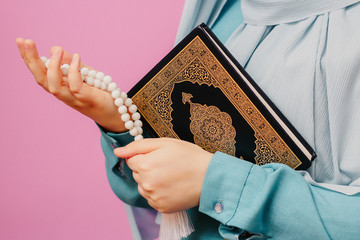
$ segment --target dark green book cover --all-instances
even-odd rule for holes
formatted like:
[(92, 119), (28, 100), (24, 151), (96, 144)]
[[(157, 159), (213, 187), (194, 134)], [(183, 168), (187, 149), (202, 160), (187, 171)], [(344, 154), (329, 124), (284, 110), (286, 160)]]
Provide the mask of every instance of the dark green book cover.
[(283, 163), (295, 169), (307, 169), (316, 155), (312, 149), (295, 129), (222, 44), (205, 24), (201, 24), (186, 37), (137, 84), (129, 91), (129, 95), (137, 106), (145, 126), (149, 130), (153, 137), (168, 137), (180, 139), (195, 143), (210, 152), (220, 151), (252, 162), (261, 165), (272, 162)]

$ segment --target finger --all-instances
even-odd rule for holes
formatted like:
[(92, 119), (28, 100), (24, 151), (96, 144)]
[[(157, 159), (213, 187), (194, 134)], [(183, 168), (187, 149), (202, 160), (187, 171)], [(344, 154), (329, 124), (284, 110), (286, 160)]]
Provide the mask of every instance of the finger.
[(19, 38), (16, 39), (16, 43), (19, 49), (20, 54), (24, 61), (28, 61), (26, 59), (25, 50), (24, 41), (25, 41), (24, 39), (19, 37)]
[(75, 53), (70, 64), (68, 75), (69, 85), (70, 91), (76, 94), (77, 92), (78, 94), (80, 90), (83, 84), (83, 83), (79, 69), (80, 67), (80, 55)]
[(16, 41), (20, 51), (21, 56), (23, 57), (24, 61), (29, 69), (32, 73), (37, 83), (39, 84), (47, 90), (48, 90), (48, 86), (46, 78), (46, 69), (44, 64), (40, 58), (39, 57), (35, 42), (33, 40), (29, 39), (23, 40), (25, 39), (19, 38)]
[(28, 66), (30, 70), (34, 76), (38, 84), (42, 86), (46, 89), (48, 89), (48, 86), (46, 78), (46, 73), (47, 71), (44, 64), (40, 58), (39, 57), (35, 42), (29, 39), (25, 39), (25, 49), (26, 57), (28, 61)]
[(149, 196), (146, 191), (142, 188), (140, 184), (138, 184), (138, 191), (140, 195), (147, 199), (149, 198)]
[(63, 81), (63, 74), (61, 69), (60, 68), (63, 54), (63, 50), (61, 47), (55, 46), (53, 50), (53, 54), (50, 59), (47, 72), (47, 76), (49, 91), (51, 93), (56, 97), (65, 103), (72, 107), (78, 106), (79, 102), (70, 91), (68, 87), (68, 82)]
[(156, 138), (158, 139), (149, 138), (147, 139), (144, 139), (137, 141), (132, 142), (126, 146), (125, 147), (117, 148), (114, 150), (114, 154), (119, 157), (122, 158), (129, 158), (138, 154), (145, 154), (154, 151), (165, 145), (167, 141), (165, 138)]
[(39, 60), (41, 61), (41, 59), (39, 57), (37, 49), (34, 41), (30, 39), (26, 39), (25, 41), (24, 39), (25, 50), (26, 56), (29, 61)]
[(163, 213), (167, 212), (168, 214), (168, 212), (161, 208), (161, 202), (158, 201), (160, 200), (155, 200), (151, 198), (151, 194), (146, 195), (147, 193), (145, 190), (144, 194), (147, 196), (145, 198), (150, 206), (159, 212)]
[(62, 85), (62, 72), (60, 68), (63, 55), (63, 50), (61, 47), (55, 46), (54, 48), (53, 46), (53, 50), (49, 63), (47, 73), (48, 84), (49, 90), (53, 95), (57, 96), (60, 94), (60, 90)]
[(136, 155), (134, 156), (126, 159), (126, 162), (128, 166), (133, 172), (138, 173), (140, 169), (140, 163), (143, 161), (147, 161), (144, 159), (144, 155)]
[(140, 178), (138, 173), (133, 171), (132, 174), (135, 181), (136, 182), (139, 184), (140, 182)]
[[(81, 63), (79, 54), (74, 54), (73, 58), (70, 64), (69, 69), (68, 75), (69, 89), (73, 95), (77, 100), (80, 104), (80, 102), (90, 104), (96, 104), (94, 97), (94, 96), (98, 95), (98, 91), (103, 91), (84, 83), (82, 79), (81, 74), (79, 70), (79, 66), (81, 66)], [(82, 104), (78, 105), (81, 106)]]

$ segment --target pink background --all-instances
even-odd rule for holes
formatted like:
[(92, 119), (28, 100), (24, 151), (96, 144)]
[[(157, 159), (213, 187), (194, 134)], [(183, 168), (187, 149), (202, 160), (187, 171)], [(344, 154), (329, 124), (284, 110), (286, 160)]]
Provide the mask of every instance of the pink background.
[(112, 192), (107, 182), (104, 165), (104, 158), (100, 146), (100, 133), (93, 122), (60, 102), (37, 85), (20, 57), (15, 42), (16, 37), (30, 38), (36, 41), (40, 55), (49, 56), (49, 49), (54, 45), (59, 45), (71, 52), (78, 52), (85, 63), (112, 76), (122, 89), (127, 90), (142, 77), (172, 48), (184, 1), (173, 1), (161, 0), (149, 1), (93, 0), (81, 1), (10, 0), (1, 2), (0, 13), (0, 53), (1, 83), (0, 106), (1, 113), (0, 156), (0, 240), (17, 239), (37, 240), (46, 239), (132, 239), (123, 205)]

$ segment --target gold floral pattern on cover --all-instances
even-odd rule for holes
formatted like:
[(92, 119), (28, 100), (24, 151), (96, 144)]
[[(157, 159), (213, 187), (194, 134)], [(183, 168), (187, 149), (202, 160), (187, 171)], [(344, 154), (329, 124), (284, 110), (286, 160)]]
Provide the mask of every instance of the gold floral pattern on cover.
[(232, 124), (232, 120), (229, 114), (225, 112), (220, 111), (216, 106), (208, 106), (205, 104), (194, 103), (191, 101), (192, 95), (187, 93), (182, 93), (183, 98), (183, 103), (186, 104), (186, 103), (190, 104), (190, 111), (191, 117), (190, 130), (194, 136), (194, 143), (208, 151), (214, 154), (217, 150), (234, 156), (236, 150), (235, 146), (236, 140), (235, 142), (236, 131)]
[[(293, 168), (299, 167), (302, 163), (273, 128), (227, 71), (207, 47), (205, 43), (197, 36), (185, 47), (147, 83), (133, 96), (132, 100), (138, 106), (138, 110), (155, 131), (161, 137), (166, 137), (179, 138), (173, 128), (171, 113), (173, 113), (171, 97), (176, 83), (189, 82), (194, 84), (212, 86), (219, 89), (228, 99), (254, 131), (256, 148), (254, 152), (256, 155), (255, 162), (261, 165), (272, 162), (283, 163)], [(216, 143), (213, 147), (208, 146), (210, 141), (197, 140), (209, 149), (218, 149), (227, 147), (220, 146)], [(209, 117), (206, 124), (203, 128), (212, 126), (219, 123)], [(211, 111), (216, 115), (220, 114), (210, 107), (206, 106)], [(212, 138), (202, 134), (202, 138)], [(235, 155), (231, 149), (231, 155)]]

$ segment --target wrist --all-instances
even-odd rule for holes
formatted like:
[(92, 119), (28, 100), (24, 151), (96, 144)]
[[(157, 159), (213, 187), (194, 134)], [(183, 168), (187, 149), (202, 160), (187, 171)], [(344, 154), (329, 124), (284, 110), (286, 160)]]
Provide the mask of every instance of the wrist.
[(114, 113), (109, 115), (109, 114), (104, 113), (99, 116), (99, 115), (92, 116), (90, 115), (86, 115), (89, 117), (99, 125), (104, 131), (109, 132), (118, 133), (122, 133), (128, 131), (125, 127), (123, 122), (116, 112)]
[(113, 117), (109, 122), (109, 120), (103, 121), (96, 121), (105, 131), (109, 132), (118, 133), (122, 133), (127, 131), (129, 130), (125, 128), (124, 124), (121, 119), (117, 119), (116, 117), (114, 121)]
[(197, 193), (196, 195), (198, 196), (196, 205), (199, 205), (200, 201), (201, 194), (205, 179), (208, 167), (209, 167), (211, 160), (214, 154), (206, 151), (204, 150), (203, 158), (200, 158), (203, 160), (199, 161), (198, 161), (200, 165), (198, 166), (197, 167), (199, 171), (197, 175), (199, 177), (198, 182), (199, 182), (199, 186), (197, 188)]

